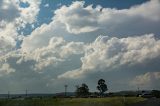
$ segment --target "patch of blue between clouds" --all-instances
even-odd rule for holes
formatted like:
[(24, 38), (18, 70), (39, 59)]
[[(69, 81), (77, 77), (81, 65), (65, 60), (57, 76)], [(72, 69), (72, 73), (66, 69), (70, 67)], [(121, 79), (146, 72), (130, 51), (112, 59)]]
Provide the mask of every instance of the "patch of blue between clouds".
[(20, 2), (19, 6), (20, 4), (20, 7), (25, 8), (29, 7), (30, 6), (28, 2)]

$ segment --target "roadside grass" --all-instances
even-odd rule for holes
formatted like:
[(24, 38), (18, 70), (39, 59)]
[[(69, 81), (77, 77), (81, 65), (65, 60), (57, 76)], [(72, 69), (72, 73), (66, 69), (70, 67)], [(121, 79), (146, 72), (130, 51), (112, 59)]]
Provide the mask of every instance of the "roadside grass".
[(146, 100), (145, 99), (140, 97), (124, 97), (126, 98), (122, 97), (109, 97), (105, 98), (53, 98), (55, 99), (51, 98), (37, 99), (32, 99), (16, 100), (11, 100), (13, 99), (6, 100), (8, 99), (4, 100), (0, 100), (0, 106), (92, 106), (90, 105), (95, 106), (128, 106), (128, 105), (142, 101)]
[(64, 104), (62, 105), (69, 104), (66, 106), (70, 105), (68, 106), (91, 106), (89, 105), (96, 106), (107, 106), (105, 105), (110, 106), (125, 106), (135, 103), (146, 100), (146, 99), (139, 97), (109, 97), (105, 98), (76, 98), (68, 99), (70, 98), (62, 99), (58, 100), (60, 104)]

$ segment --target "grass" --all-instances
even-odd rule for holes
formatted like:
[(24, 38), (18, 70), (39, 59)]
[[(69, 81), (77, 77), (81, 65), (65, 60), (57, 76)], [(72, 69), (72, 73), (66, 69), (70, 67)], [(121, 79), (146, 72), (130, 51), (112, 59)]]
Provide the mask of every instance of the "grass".
[(128, 106), (128, 105), (142, 101), (146, 100), (144, 98), (136, 97), (109, 97), (107, 98), (62, 98), (54, 99), (50, 98), (40, 99), (32, 99), (16, 100), (0, 100), (0, 106), (92, 106), (90, 105), (95, 106)]
[(126, 98), (122, 97), (109, 97), (107, 98), (80, 98), (66, 99), (58, 101), (61, 103), (59, 104), (69, 104), (69, 106), (91, 106), (89, 105), (96, 106), (105, 106), (103, 105), (112, 106), (125, 106), (135, 103), (146, 100), (144, 98), (136, 97), (124, 97)]

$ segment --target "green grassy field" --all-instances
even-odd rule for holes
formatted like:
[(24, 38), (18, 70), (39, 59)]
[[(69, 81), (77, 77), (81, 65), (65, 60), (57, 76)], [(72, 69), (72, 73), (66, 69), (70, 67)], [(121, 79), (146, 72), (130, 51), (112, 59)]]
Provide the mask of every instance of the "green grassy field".
[(92, 106), (90, 105), (95, 106), (128, 106), (128, 105), (142, 101), (146, 100), (144, 98), (136, 97), (109, 97), (107, 98), (67, 98), (51, 99), (52, 98), (48, 99), (33, 99), (17, 100), (0, 100), (0, 106)]

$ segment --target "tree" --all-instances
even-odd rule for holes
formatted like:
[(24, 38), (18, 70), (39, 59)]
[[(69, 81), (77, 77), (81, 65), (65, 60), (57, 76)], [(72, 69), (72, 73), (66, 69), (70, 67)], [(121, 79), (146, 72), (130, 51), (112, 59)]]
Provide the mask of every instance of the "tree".
[(105, 80), (104, 79), (100, 79), (98, 82), (98, 84), (97, 88), (100, 92), (101, 97), (104, 93), (105, 92), (108, 90), (106, 83), (105, 85)]
[(75, 86), (77, 87), (76, 91), (76, 95), (79, 97), (84, 97), (89, 95), (89, 90), (88, 86), (84, 83), (81, 83), (83, 84), (79, 87), (80, 86)]

